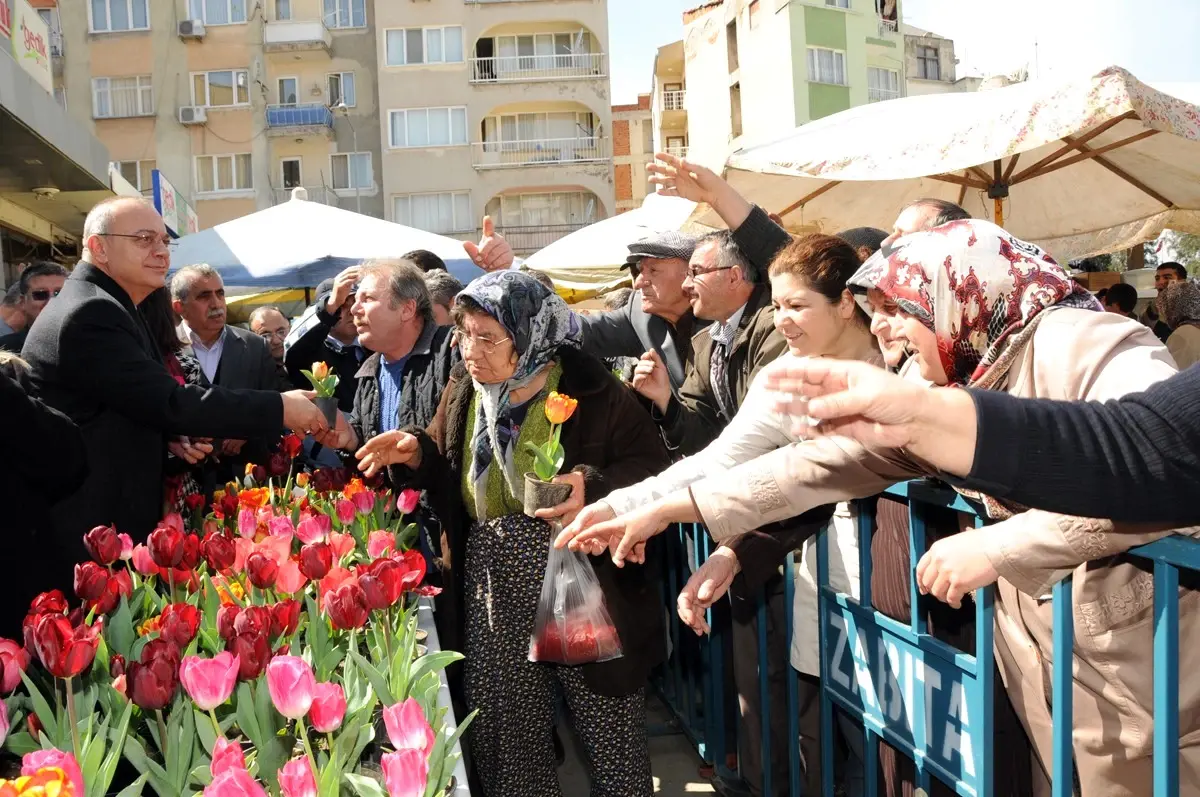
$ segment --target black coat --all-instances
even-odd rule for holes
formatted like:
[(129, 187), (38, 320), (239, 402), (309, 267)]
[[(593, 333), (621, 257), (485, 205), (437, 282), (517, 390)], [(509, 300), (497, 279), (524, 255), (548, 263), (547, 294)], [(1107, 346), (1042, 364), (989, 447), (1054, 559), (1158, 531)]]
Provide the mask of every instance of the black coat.
[(667, 368), (672, 388), (677, 389), (682, 385), (692, 356), (691, 336), (697, 330), (706, 326), (708, 322), (697, 322), (689, 309), (674, 326), (662, 318), (645, 312), (641, 305), (641, 291), (634, 291), (625, 307), (608, 312), (581, 316), (583, 331), (583, 351), (598, 358), (629, 357), (637, 358), (650, 349), (657, 351)]
[(86, 448), (89, 473), (78, 492), (57, 506), (53, 514), (53, 539), (47, 541), (59, 560), (59, 586), (71, 587), (70, 567), (85, 556), (81, 535), (97, 524), (113, 524), (136, 539), (144, 539), (161, 518), (166, 436), (171, 435), (223, 438), (250, 438), (282, 427), (282, 402), (278, 393), (181, 385), (168, 373), (131, 298), (111, 277), (89, 263), (80, 263), (66, 281), (60, 295), (44, 309), (32, 326), (22, 354), (32, 367), (32, 380), (42, 401), (69, 416), (80, 428)]
[[(630, 390), (621, 384), (599, 360), (566, 347), (558, 355), (563, 368), (558, 390), (579, 400), (578, 411), (562, 427), (561, 442), (565, 451), (564, 471), (578, 470), (584, 474), (586, 502), (593, 503), (612, 491), (655, 475), (669, 465), (666, 450), (651, 419)], [(461, 364), (454, 371), (434, 421), (427, 430), (409, 428), (421, 441), (422, 465), (416, 473), (406, 468), (393, 468), (397, 482), (406, 474), (414, 486), (425, 490), (443, 524), (441, 558), (437, 561), (445, 590), (439, 598), (437, 617), (443, 646), (460, 650), (465, 619), (463, 584), (467, 537), (473, 524), (462, 501), (462, 474), (467, 422), (475, 387)], [(650, 670), (666, 659), (666, 642), (657, 563), (658, 536), (647, 548), (648, 564), (617, 568), (607, 554), (591, 559), (623, 647), (623, 656), (611, 661), (585, 665), (581, 668), (591, 690), (604, 695), (623, 696), (645, 686)]]
[(353, 377), (358, 370), (363, 349), (356, 345), (335, 346), (328, 340), (330, 331), (337, 322), (338, 316), (330, 315), (319, 303), (309, 308), (294, 325), (285, 342), (284, 364), (290, 381), (295, 388), (310, 390), (311, 384), (301, 371), (310, 369), (315, 362), (325, 361), (339, 378), (336, 394), (340, 411), (350, 413), (353, 409), (357, 383)]

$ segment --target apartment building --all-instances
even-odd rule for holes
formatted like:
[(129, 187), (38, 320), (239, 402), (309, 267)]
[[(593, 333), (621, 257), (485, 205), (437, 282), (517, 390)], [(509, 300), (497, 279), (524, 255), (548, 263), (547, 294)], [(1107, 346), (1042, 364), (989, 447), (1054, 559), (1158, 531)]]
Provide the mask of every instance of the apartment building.
[(649, 190), (646, 164), (653, 159), (655, 151), (652, 103), (652, 94), (639, 94), (637, 103), (612, 106), (612, 117), (614, 168), (615, 212), (620, 213), (640, 207)]
[(600, 0), (428, 0), (422, 2), (374, 1), (375, 33), (378, 56), (378, 102), (385, 218), (455, 237), (473, 237), (484, 213), (491, 216), (519, 254), (528, 254), (585, 225), (614, 213), (612, 110), (609, 87), (607, 2)]
[(898, 0), (798, 0), (786, 4), (767, 0), (711, 0), (683, 14), (684, 40), (659, 49), (654, 68), (656, 140), (663, 146), (687, 146), (691, 159), (717, 169), (731, 150), (782, 135), (802, 124), (862, 104), (901, 96), (905, 72), (904, 43), (899, 28), (900, 10)]
[(901, 27), (904, 38), (904, 54), (906, 65), (906, 96), (915, 96), (929, 94), (977, 91), (983, 82), (983, 78), (974, 76), (956, 77), (958, 61), (956, 57), (954, 41), (931, 32), (905, 24)]
[(283, 202), (293, 186), (305, 186), (311, 198), (381, 217), (380, 132), (375, 75), (376, 55), (369, 0), (60, 0), (43, 3), (49, 10), (56, 93), (76, 118), (86, 119), (128, 182), (148, 194), (152, 169), (159, 169), (183, 196), (189, 197), (204, 228)]

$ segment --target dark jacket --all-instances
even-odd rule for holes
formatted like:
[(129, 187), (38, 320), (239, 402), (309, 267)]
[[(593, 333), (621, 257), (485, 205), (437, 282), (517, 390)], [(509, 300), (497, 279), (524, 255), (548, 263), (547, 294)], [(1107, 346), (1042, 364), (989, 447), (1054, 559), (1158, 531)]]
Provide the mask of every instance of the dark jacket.
[[(213, 384), (223, 388), (276, 391), (286, 387), (280, 383), (279, 373), (268, 344), (259, 336), (247, 330), (233, 326), (226, 326), (222, 352)], [(210, 495), (217, 485), (243, 476), (246, 463), (265, 464), (278, 443), (281, 429), (273, 429), (248, 440), (237, 456), (221, 456), (216, 468), (209, 469), (208, 473), (215, 476), (216, 482), (204, 484), (205, 493)]]
[(73, 564), (86, 558), (81, 535), (98, 524), (113, 524), (136, 539), (144, 539), (161, 518), (166, 435), (245, 439), (283, 426), (282, 402), (278, 393), (180, 385), (167, 370), (132, 300), (112, 278), (88, 263), (80, 263), (66, 281), (60, 295), (44, 309), (32, 327), (22, 354), (32, 367), (32, 380), (42, 401), (70, 417), (82, 431), (90, 472), (77, 492), (57, 506), (53, 514), (54, 538), (46, 548), (55, 552), (59, 570), (55, 586), (71, 588)]
[[(563, 368), (558, 390), (579, 400), (579, 411), (563, 425), (561, 441), (565, 451), (564, 471), (583, 471), (587, 503), (601, 499), (613, 489), (627, 486), (661, 471), (669, 463), (666, 453), (650, 419), (633, 395), (597, 359), (564, 347), (558, 356)], [(397, 480), (407, 476), (415, 487), (425, 488), (443, 524), (442, 557), (435, 563), (442, 571), (445, 590), (439, 598), (437, 617), (444, 647), (461, 650), (464, 616), (462, 591), (467, 537), (472, 522), (462, 501), (462, 473), (468, 413), (475, 391), (464, 365), (455, 368), (435, 419), (426, 432), (412, 426), (422, 445), (422, 465), (416, 473), (406, 468), (394, 468)], [(607, 555), (591, 558), (625, 654), (616, 660), (582, 666), (589, 687), (602, 695), (624, 696), (645, 686), (650, 670), (666, 658), (664, 620), (655, 562), (651, 558), (646, 565), (617, 568)], [(648, 558), (657, 556), (653, 545), (648, 547)]]
[(359, 345), (340, 345), (329, 341), (329, 335), (339, 316), (329, 314), (319, 302), (307, 309), (291, 330), (285, 342), (284, 365), (291, 383), (297, 389), (311, 390), (311, 384), (301, 371), (311, 369), (314, 362), (325, 361), (340, 378), (336, 393), (339, 409), (347, 414), (353, 411), (357, 382), (353, 377), (359, 369), (364, 350)]
[(697, 322), (690, 310), (674, 325), (662, 318), (645, 312), (642, 308), (641, 290), (635, 292), (624, 307), (604, 313), (581, 316), (583, 331), (583, 351), (600, 359), (625, 356), (637, 358), (650, 349), (657, 351), (667, 368), (673, 390), (683, 383), (691, 356), (691, 337), (695, 330), (708, 322)]
[(2, 336), (0, 336), (0, 350), (18, 354), (22, 351), (26, 339), (29, 331), (28, 329)]
[(88, 472), (86, 452), (81, 432), (69, 419), (28, 395), (20, 383), (0, 372), (0, 416), (4, 419), (5, 433), (0, 439), (0, 455), (6, 463), (21, 465), (7, 469), (5, 478), (0, 481), (0, 506), (4, 507), (3, 531), (6, 560), (15, 564), (0, 582), (0, 637), (21, 640), (21, 624), (30, 602), (37, 594), (53, 587), (37, 563), (44, 561), (50, 531), (50, 507), (71, 495), (83, 482)]

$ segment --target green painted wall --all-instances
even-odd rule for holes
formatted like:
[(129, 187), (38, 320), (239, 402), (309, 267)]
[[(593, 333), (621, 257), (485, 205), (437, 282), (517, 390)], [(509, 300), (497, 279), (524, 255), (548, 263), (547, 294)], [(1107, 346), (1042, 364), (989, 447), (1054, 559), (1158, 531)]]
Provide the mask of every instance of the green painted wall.
[(816, 83), (811, 83), (809, 87), (809, 121), (815, 120), (851, 108), (851, 89), (847, 87)]
[(804, 5), (805, 38), (801, 40), (808, 46), (822, 47), (839, 50), (847, 50), (847, 20), (848, 14), (844, 11)]

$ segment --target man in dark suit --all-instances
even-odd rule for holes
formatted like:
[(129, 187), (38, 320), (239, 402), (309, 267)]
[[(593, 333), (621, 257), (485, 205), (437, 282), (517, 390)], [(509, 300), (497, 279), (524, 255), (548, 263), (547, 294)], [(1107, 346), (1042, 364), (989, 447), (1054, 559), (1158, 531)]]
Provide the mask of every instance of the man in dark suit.
[(285, 427), (302, 431), (326, 429), (325, 418), (305, 394), (203, 387), (178, 384), (164, 365), (136, 306), (163, 284), (169, 267), (169, 239), (162, 218), (151, 205), (139, 198), (121, 197), (104, 201), (91, 210), (85, 222), (83, 260), (66, 281), (59, 297), (49, 304), (33, 324), (23, 350), (40, 400), (74, 420), (81, 430), (87, 453), (88, 474), (78, 491), (53, 509), (51, 538), (43, 545), (46, 588), (72, 589), (72, 565), (86, 558), (81, 536), (95, 525), (113, 524), (136, 539), (144, 539), (163, 516), (164, 465), (167, 437), (251, 438)]
[[(191, 348), (209, 384), (233, 389), (278, 390), (284, 389), (268, 343), (252, 332), (227, 324), (227, 311), (224, 285), (220, 274), (209, 265), (189, 265), (178, 270), (170, 281), (173, 309), (183, 320), (180, 326), (181, 336)], [(220, 442), (220, 451), (214, 452), (223, 465), (216, 470), (216, 484), (241, 477), (245, 463), (265, 464), (274, 435), (266, 435), (253, 440), (227, 439)]]

